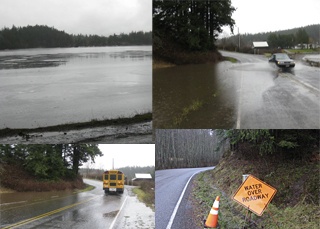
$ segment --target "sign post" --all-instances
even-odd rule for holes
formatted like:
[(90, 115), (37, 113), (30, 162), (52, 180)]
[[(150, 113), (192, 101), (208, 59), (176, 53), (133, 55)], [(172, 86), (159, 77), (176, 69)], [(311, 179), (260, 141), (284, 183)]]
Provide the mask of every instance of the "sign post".
[(277, 190), (271, 186), (255, 177), (251, 175), (249, 175), (247, 179), (243, 182), (236, 192), (233, 197), (233, 200), (244, 206), (247, 209), (259, 216), (261, 216), (276, 193)]

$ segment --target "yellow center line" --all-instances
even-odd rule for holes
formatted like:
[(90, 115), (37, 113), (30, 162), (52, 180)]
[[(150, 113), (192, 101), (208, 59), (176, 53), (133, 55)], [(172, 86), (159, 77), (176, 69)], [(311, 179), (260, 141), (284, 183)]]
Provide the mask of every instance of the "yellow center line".
[[(67, 198), (71, 196), (75, 196), (77, 194), (73, 194), (71, 195), (67, 195), (55, 198), (42, 200), (31, 200), (35, 202), (32, 202), (27, 204), (21, 205), (15, 207), (11, 207), (3, 209), (0, 210), (0, 212), (6, 211), (18, 208), (20, 208), (32, 205), (38, 204), (40, 203), (54, 201), (60, 199)], [(27, 200), (26, 202), (28, 202)]]
[(27, 224), (43, 218), (57, 213), (62, 211), (76, 206), (90, 201), (100, 196), (96, 196), (96, 197), (91, 198), (84, 201), (75, 203), (76, 204), (68, 205), (66, 206), (49, 212), (33, 217), (19, 222), (8, 226), (1, 229), (15, 228), (19, 226)]

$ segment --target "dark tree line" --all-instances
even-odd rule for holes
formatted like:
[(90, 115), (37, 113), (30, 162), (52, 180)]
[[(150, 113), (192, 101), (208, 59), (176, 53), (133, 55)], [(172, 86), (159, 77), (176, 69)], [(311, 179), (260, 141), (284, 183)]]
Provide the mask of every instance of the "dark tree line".
[(222, 141), (220, 142), (222, 143), (226, 141), (230, 142), (230, 149), (237, 151), (242, 143), (245, 143), (251, 147), (255, 153), (261, 156), (277, 155), (280, 158), (284, 157), (287, 158), (306, 158), (310, 156), (315, 150), (319, 150), (320, 146), (320, 130), (316, 129), (306, 130), (296, 130), (298, 129), (290, 130), (272, 130), (268, 129), (256, 130), (238, 130), (233, 129), (229, 130), (218, 130), (217, 134), (221, 137)]
[(184, 49), (193, 51), (196, 50), (211, 50), (215, 47), (214, 43), (217, 38), (218, 34), (222, 32), (221, 27), (227, 25), (233, 30), (233, 27), (235, 23), (231, 17), (235, 9), (231, 4), (231, 0), (202, 0), (204, 1), (196, 0), (169, 0), (171, 1), (153, 0), (153, 17), (154, 45), (157, 48), (163, 46), (165, 42), (172, 42)]
[(166, 130), (162, 129), (158, 129), (156, 132), (156, 137), (155, 141), (156, 145), (156, 169), (161, 169), (180, 168), (212, 166), (217, 164), (223, 153), (228, 148), (228, 143), (222, 145), (218, 145), (220, 137), (216, 135), (216, 131), (197, 129), (186, 130), (170, 129)]
[(0, 164), (13, 165), (22, 167), (31, 174), (40, 179), (56, 180), (64, 178), (73, 179), (78, 175), (79, 166), (90, 159), (93, 161), (96, 156), (102, 156), (102, 153), (96, 144), (68, 144), (44, 145), (38, 144), (34, 145), (16, 144), (18, 145), (0, 144)]
[(240, 155), (259, 157), (265, 157), (274, 156), (280, 160), (295, 159), (307, 159), (313, 156), (315, 151), (319, 151), (320, 145), (320, 130), (271, 130), (267, 129), (249, 130), (238, 130), (234, 129), (228, 130), (211, 130), (193, 129), (189, 130), (169, 129), (157, 129), (155, 141), (156, 145), (156, 169), (164, 169), (179, 168), (212, 166), (217, 164), (225, 152), (232, 151)]
[[(128, 181), (132, 180), (135, 176), (136, 173), (146, 173), (151, 174), (151, 175), (154, 181), (155, 177), (155, 167), (153, 166), (146, 166), (142, 167), (138, 166), (128, 166), (124, 167), (116, 168), (118, 170), (122, 171), (125, 175), (125, 176)], [(105, 170), (99, 169), (81, 168), (79, 173), (85, 177), (89, 178), (102, 180), (102, 175), (104, 171)]]
[(305, 29), (301, 28), (295, 33), (297, 34), (281, 34), (271, 33), (268, 37), (268, 43), (271, 48), (275, 48), (279, 47), (284, 48), (291, 48), (299, 44), (308, 44), (309, 42), (309, 37)]
[(18, 27), (12, 26), (12, 28), (3, 28), (0, 32), (0, 50), (7, 49), (39, 48), (40, 47), (46, 48), (59, 47), (67, 47), (90, 46), (113, 46), (120, 45), (118, 46), (131, 45), (152, 45), (152, 33), (139, 31), (140, 32), (132, 32), (128, 34), (121, 33), (120, 35), (113, 34), (108, 37), (95, 35), (84, 35), (80, 34), (76, 35), (71, 34), (71, 35), (63, 31), (60, 31), (52, 27), (42, 25), (38, 25), (32, 26), (29, 25), (25, 27)]

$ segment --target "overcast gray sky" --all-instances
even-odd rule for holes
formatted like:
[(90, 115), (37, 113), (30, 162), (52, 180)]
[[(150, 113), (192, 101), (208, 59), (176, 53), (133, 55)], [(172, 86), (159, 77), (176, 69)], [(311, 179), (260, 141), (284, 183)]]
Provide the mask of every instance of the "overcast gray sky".
[[(96, 157), (94, 164), (89, 164), (90, 168), (102, 169), (107, 170), (112, 169), (112, 159), (114, 159), (114, 168), (116, 169), (121, 167), (132, 166), (155, 166), (155, 144), (99, 144), (99, 149), (103, 152), (104, 156), (102, 157)], [(81, 167), (86, 167), (86, 163), (85, 165)]]
[[(232, 17), (235, 21), (236, 25), (234, 33), (238, 34), (238, 26), (241, 33), (253, 33), (266, 32), (289, 29), (314, 24), (320, 24), (320, 0), (305, 0), (301, 1), (291, 0), (232, 0), (232, 6), (238, 9), (234, 12)], [(230, 32), (227, 28), (225, 31)]]
[(94, 34), (108, 36), (113, 34), (126, 33), (133, 31), (143, 31), (147, 32), (152, 30), (152, 0), (0, 0), (0, 28), (7, 27), (11, 28), (13, 24), (14, 26), (40, 25), (47, 25), (66, 32), (70, 34)]

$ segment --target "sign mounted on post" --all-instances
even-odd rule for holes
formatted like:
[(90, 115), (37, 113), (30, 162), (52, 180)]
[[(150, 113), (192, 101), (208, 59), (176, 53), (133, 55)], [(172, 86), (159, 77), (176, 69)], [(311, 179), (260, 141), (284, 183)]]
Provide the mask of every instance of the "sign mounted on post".
[(261, 216), (268, 205), (276, 193), (277, 190), (271, 186), (255, 177), (251, 175), (248, 176), (248, 177), (237, 190), (233, 197), (233, 201), (234, 200), (245, 207), (249, 210), (258, 215)]

